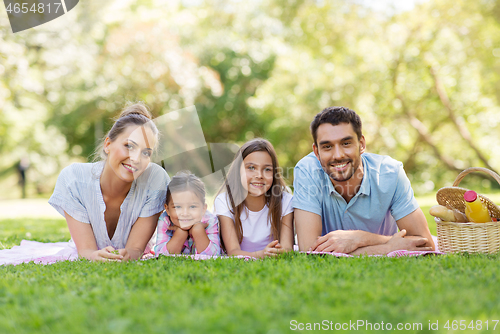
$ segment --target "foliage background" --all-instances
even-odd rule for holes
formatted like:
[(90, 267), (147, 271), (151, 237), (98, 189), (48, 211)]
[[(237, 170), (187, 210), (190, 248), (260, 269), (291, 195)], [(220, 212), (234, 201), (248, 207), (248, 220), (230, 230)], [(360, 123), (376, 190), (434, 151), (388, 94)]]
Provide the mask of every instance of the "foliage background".
[[(500, 0), (463, 1), (459, 0), (418, 1), (407, 9), (373, 5), (380, 2), (336, 0), (245, 1), (233, 0), (121, 0), (84, 1), (63, 17), (36, 28), (12, 34), (4, 6), (0, 8), (0, 183), (5, 190), (0, 198), (18, 197), (16, 165), (23, 156), (30, 159), (28, 195), (49, 195), (60, 170), (72, 161), (86, 161), (126, 101), (144, 100), (156, 116), (195, 104), (207, 142), (240, 143), (257, 136), (268, 138), (275, 146), (288, 181), (292, 181), (292, 166), (312, 149), (308, 126), (314, 115), (327, 106), (342, 105), (355, 109), (364, 120), (364, 132), (370, 152), (390, 155), (403, 162), (417, 194), (429, 193), (451, 183), (459, 171), (471, 166), (481, 166), (500, 171)], [(500, 188), (496, 183), (481, 177), (471, 177), (466, 180), (471, 188)]]

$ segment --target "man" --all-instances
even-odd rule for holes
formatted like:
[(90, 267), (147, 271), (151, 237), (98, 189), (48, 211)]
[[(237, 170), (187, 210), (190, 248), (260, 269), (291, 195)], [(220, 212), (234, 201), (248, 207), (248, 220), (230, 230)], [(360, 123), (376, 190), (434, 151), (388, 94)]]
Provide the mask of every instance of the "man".
[(330, 107), (317, 114), (311, 124), (311, 131), (314, 141), (313, 152), (299, 161), (294, 170), (294, 193), (293, 204), (299, 247), (300, 251), (309, 251), (338, 252), (356, 254), (386, 254), (395, 250), (431, 250), (435, 249), (425, 216), (415, 200), (412, 188), (401, 163), (387, 156), (365, 153), (366, 143), (361, 130), (362, 126), (360, 117), (352, 110), (342, 107)]

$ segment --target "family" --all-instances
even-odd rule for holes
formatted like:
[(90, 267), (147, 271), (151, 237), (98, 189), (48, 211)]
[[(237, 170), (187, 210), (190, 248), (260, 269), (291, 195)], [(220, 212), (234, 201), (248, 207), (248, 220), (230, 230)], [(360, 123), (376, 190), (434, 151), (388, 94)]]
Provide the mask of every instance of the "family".
[(60, 174), (49, 203), (66, 219), (71, 236), (80, 257), (95, 261), (122, 261), (139, 259), (146, 254), (166, 254), (243, 255), (257, 258), (272, 257), (292, 250), (297, 239), (299, 251), (332, 252), (354, 254), (385, 254), (397, 250), (411, 250), (433, 251), (435, 247), (424, 215), (414, 197), (412, 188), (401, 163), (389, 157), (364, 152), (366, 148), (360, 117), (354, 111), (344, 107), (329, 107), (318, 113), (310, 125), (313, 151), (298, 162), (294, 169), (293, 196), (288, 190), (281, 174), (276, 153), (271, 143), (264, 139), (251, 139), (239, 149), (215, 199), (213, 213), (207, 210), (205, 187), (200, 179), (188, 171), (178, 172), (171, 180), (164, 169), (150, 160), (160, 135), (152, 120), (152, 116), (144, 104), (136, 103), (125, 108), (97, 150), (100, 160), (93, 163), (75, 163), (65, 168)]

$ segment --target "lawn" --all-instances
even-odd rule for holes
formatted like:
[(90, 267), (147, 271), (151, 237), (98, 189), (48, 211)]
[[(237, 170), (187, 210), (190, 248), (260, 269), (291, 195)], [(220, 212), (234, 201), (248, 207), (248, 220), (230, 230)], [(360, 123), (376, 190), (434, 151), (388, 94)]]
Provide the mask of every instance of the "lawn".
[[(182, 258), (166, 258), (126, 263), (93, 263), (83, 260), (75, 262), (62, 262), (47, 266), (31, 264), (0, 267), (0, 333), (250, 333), (287, 333), (299, 328), (334, 329), (364, 332), (379, 332), (391, 326), (392, 330), (412, 333), (447, 332), (446, 321), (451, 332), (473, 333), (500, 331), (494, 320), (500, 320), (498, 285), (500, 270), (498, 255), (454, 255), (413, 258), (336, 258), (329, 256), (310, 256), (302, 254), (288, 254), (279, 258), (254, 261), (246, 261), (239, 259), (225, 259), (198, 261)], [(24, 220), (0, 220), (0, 248), (16, 245), (23, 239), (46, 241), (64, 241), (70, 237), (63, 220)], [(430, 322), (436, 329), (436, 321), (439, 331), (428, 330)]]

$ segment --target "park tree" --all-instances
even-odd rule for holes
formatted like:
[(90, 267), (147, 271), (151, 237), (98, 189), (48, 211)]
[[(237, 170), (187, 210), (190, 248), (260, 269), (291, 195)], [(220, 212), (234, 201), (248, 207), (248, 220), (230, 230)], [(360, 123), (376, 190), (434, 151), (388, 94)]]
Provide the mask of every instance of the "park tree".
[[(498, 65), (493, 37), (498, 35), (498, 23), (484, 15), (488, 12), (483, 3), (441, 1), (420, 3), (413, 11), (392, 14), (374, 12), (360, 5), (339, 1), (320, 3), (313, 1), (301, 1), (283, 11), (283, 2), (277, 1), (270, 5), (285, 27), (283, 42), (290, 52), (277, 59), (273, 77), (260, 87), (253, 103), (264, 110), (263, 114), (275, 113), (274, 121), (269, 123), (273, 128), (269, 132), (280, 152), (288, 156), (285, 162), (293, 165), (300, 157), (310, 151), (311, 139), (306, 127), (316, 112), (330, 105), (344, 105), (358, 111), (364, 120), (364, 130), (370, 152), (390, 155), (403, 162), (418, 191), (426, 193), (451, 182), (458, 172), (469, 166), (483, 166), (496, 171), (499, 161), (493, 152), (498, 151), (498, 122), (500, 116), (496, 91), (498, 85), (497, 72), (491, 70)], [(292, 136), (298, 144), (298, 150), (286, 149)]]
[[(32, 161), (31, 175), (44, 191), (51, 188), (58, 172), (72, 160), (89, 161), (96, 145), (126, 102), (140, 100), (149, 105), (155, 117), (195, 104), (207, 142), (233, 142), (238, 144), (257, 136), (268, 138), (274, 144), (289, 182), (293, 179), (291, 167), (311, 150), (312, 139), (308, 127), (314, 115), (327, 106), (342, 105), (357, 111), (362, 116), (369, 152), (390, 155), (403, 162), (417, 193), (429, 192), (450, 183), (458, 172), (470, 166), (481, 166), (498, 171), (500, 167), (499, 147), (500, 97), (500, 27), (499, 2), (495, 0), (475, 2), (446, 0), (417, 2), (413, 10), (378, 10), (362, 2), (307, 0), (252, 2), (214, 0), (197, 2), (156, 0), (83, 2), (65, 16), (45, 25), (16, 34), (10, 32), (6, 16), (0, 5), (0, 148), (1, 156), (0, 177), (11, 175), (22, 156), (28, 155)], [(473, 186), (489, 186), (489, 181), (478, 178)]]

